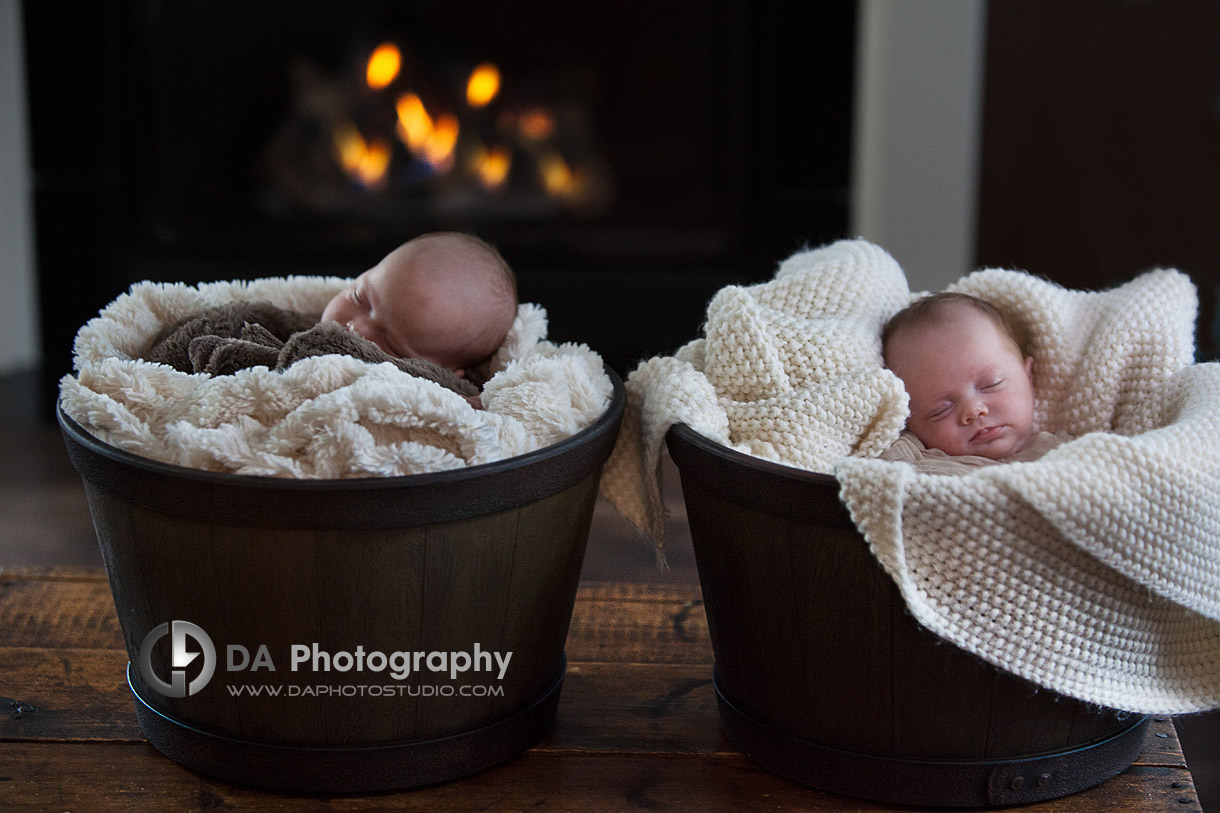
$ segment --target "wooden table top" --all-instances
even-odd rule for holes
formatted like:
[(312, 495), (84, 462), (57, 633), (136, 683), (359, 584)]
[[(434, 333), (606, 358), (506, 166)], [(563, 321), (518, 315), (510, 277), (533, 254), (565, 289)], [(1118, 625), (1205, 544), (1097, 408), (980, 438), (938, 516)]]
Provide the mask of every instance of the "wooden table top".
[[(141, 735), (124, 675), (127, 659), (104, 571), (97, 569), (39, 568), (0, 572), (0, 787), (0, 810), (13, 811), (201, 810), (206, 809), (311, 811), (316, 810), (759, 810), (864, 811), (897, 809), (815, 791), (767, 773), (733, 749), (720, 731), (711, 679), (712, 654), (698, 586), (640, 583), (585, 582), (580, 586), (567, 644), (568, 670), (556, 723), (543, 742), (519, 758), (475, 776), (442, 785), (397, 793), (339, 797), (278, 794), (229, 785), (188, 771), (153, 749)], [(1023, 811), (1198, 810), (1198, 799), (1171, 719), (1154, 719), (1141, 756), (1128, 770), (1094, 789), (1059, 800), (1021, 807)]]

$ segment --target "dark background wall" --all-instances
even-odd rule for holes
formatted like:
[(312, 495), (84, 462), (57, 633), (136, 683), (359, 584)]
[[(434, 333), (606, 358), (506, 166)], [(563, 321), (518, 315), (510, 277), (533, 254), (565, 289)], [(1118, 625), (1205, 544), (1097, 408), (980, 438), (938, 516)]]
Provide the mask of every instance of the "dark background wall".
[(1190, 275), (1199, 289), (1202, 306), (1197, 334), (1200, 358), (1218, 357), (1216, 301), (1220, 278), (1220, 4), (1208, 2), (1118, 2), (1114, 0), (993, 0), (989, 6), (977, 250), (978, 265), (1027, 269), (1075, 288), (1104, 288), (1154, 267), (1176, 268)]

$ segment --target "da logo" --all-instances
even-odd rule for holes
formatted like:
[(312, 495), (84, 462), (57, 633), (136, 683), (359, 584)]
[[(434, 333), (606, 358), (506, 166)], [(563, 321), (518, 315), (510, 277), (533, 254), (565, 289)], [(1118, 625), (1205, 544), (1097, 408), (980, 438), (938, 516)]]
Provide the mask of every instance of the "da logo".
[[(213, 676), (217, 660), (215, 648), (210, 638), (202, 628), (190, 622), (177, 620), (163, 623), (151, 630), (141, 644), (139, 656), (140, 673), (151, 688), (168, 697), (179, 698), (195, 694), (204, 688)], [(151, 661), (154, 646), (167, 634), (171, 636), (171, 675), (168, 683), (154, 672)], [(185, 667), (194, 661), (199, 655), (203, 656), (201, 672), (187, 684)], [(195, 639), (201, 651), (187, 651), (187, 636)]]

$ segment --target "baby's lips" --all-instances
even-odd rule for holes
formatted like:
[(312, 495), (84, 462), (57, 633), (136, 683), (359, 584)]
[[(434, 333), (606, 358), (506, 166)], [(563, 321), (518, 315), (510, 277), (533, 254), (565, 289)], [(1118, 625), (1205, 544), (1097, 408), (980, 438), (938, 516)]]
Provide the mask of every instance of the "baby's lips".
[(1003, 425), (992, 425), (978, 430), (971, 438), (971, 442), (979, 442), (989, 440), (998, 435), (1003, 430)]

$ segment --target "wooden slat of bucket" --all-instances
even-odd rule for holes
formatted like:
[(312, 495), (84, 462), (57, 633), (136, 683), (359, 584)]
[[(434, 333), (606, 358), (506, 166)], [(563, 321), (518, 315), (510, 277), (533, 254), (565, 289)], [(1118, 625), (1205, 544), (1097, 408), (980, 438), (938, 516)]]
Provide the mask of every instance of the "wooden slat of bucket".
[[(299, 604), (277, 598), (276, 612), (244, 635), (250, 649), (266, 640), (278, 659), (293, 644), (317, 644), (321, 652), (353, 651), (358, 644), (368, 651), (386, 651), (389, 641), (400, 647), (415, 639), (422, 622), (426, 573), (425, 530), (419, 527), (380, 531), (277, 531), (268, 537), (266, 550), (258, 558), (266, 568), (300, 548), (298, 566), (277, 581), (287, 593), (309, 594), (307, 600)], [(403, 713), (410, 700), (404, 698), (357, 705), (343, 702), (309, 704), (311, 720), (299, 719), (293, 741), (320, 744), (342, 744), (416, 737), (422, 726), (415, 715)], [(247, 696), (243, 698), (242, 737), (259, 741), (277, 729), (277, 721), (287, 710)], [(356, 673), (302, 671), (301, 684), (391, 683), (377, 673), (362, 676)], [(241, 605), (256, 600), (257, 593), (266, 586), (265, 578), (251, 572), (238, 595)], [(228, 545), (222, 573), (245, 567), (245, 547), (239, 542)], [(279, 674), (265, 676), (268, 682), (284, 681), (285, 675), (278, 664)], [(240, 612), (226, 612), (231, 624), (240, 624)], [(229, 627), (235, 635), (241, 627)]]
[(999, 757), (1011, 754), (1035, 753), (1052, 749), (1065, 749), (1072, 745), (1071, 736), (1074, 720), (1085, 707), (1077, 701), (1070, 701), (1066, 707), (1064, 698), (1006, 673), (996, 671), (991, 684), (991, 691), (986, 707), (990, 709), (1021, 709), (1021, 714), (1007, 715), (1002, 726), (988, 727), (985, 755)]
[(1072, 722), (1067, 741), (1068, 746), (1087, 743), (1109, 735), (1114, 731), (1116, 724), (1116, 718), (1121, 718), (1127, 716), (1111, 710), (1101, 710), (1088, 704), (1078, 703), (1072, 716)]
[[(788, 527), (786, 545), (793, 560), (792, 572), (801, 576), (794, 611), (797, 617), (794, 646), (804, 649), (807, 680), (816, 681), (818, 701), (800, 736), (809, 738), (824, 737), (831, 731), (836, 746), (855, 750), (870, 741), (888, 747), (897, 735), (893, 730), (893, 696), (894, 654), (889, 648), (861, 645), (866, 641), (886, 641), (892, 633), (893, 595), (875, 590), (879, 574), (859, 564), (868, 553), (857, 544), (851, 532), (822, 528), (812, 535), (807, 528)], [(856, 702), (844, 705), (844, 696), (856, 697)]]
[[(510, 588), (515, 554), (521, 544), (517, 534), (519, 509), (483, 518), (427, 527), (420, 553), (429, 566), (422, 577), (417, 627), (399, 638), (424, 651), (452, 651), (455, 641), (464, 640), (463, 649), (479, 643), (484, 650), (511, 648), (502, 636), (504, 632), (503, 619), (512, 597)], [(496, 716), (496, 702), (489, 698), (471, 699), (446, 709), (416, 697), (407, 703), (418, 730), (444, 728), (447, 720), (466, 730), (482, 727)], [(417, 736), (416, 731), (404, 732), (403, 740)]]
[[(562, 659), (578, 582), (598, 479), (596, 474), (569, 488), (562, 499), (523, 506), (517, 517), (517, 550), (509, 580), (505, 585), (507, 600), (499, 619), (504, 631), (506, 646), (512, 648), (514, 661), (525, 663), (534, 660), (558, 664)], [(539, 672), (531, 676), (539, 693), (556, 675)]]
[[(479, 642), (482, 649), (512, 654), (506, 674), (511, 677), (517, 698), (539, 696), (552, 684), (562, 667), (564, 644), (578, 580), (572, 575), (579, 572), (598, 478), (596, 472), (558, 495), (505, 513), (428, 527), (426, 544), (429, 567), (424, 583), (422, 624), (416, 639), (425, 651), (439, 650), (457, 643), (468, 648)], [(513, 711), (513, 695), (483, 697), (466, 704), (466, 713), (455, 715), (441, 704), (416, 704), (420, 725), (435, 728), (464, 720), (466, 729), (480, 727)], [(456, 683), (467, 685), (497, 683), (488, 676), (469, 673)]]
[[(808, 697), (803, 690), (810, 682), (811, 675), (805, 671), (807, 648), (799, 645), (799, 632), (803, 626), (796, 610), (798, 589), (787, 579), (769, 578), (773, 573), (793, 577), (792, 564), (786, 544), (786, 527), (772, 518), (747, 512), (729, 512), (716, 518), (722, 533), (733, 539), (744, 539), (755, 533), (758, 544), (736, 548), (722, 564), (736, 572), (735, 584), (745, 595), (764, 596), (770, 605), (770, 614), (757, 613), (742, 605), (738, 611), (742, 614), (733, 622), (717, 617), (711, 629), (730, 627), (753, 642), (752, 646), (726, 646), (721, 649), (726, 653), (739, 653), (753, 662), (742, 664), (738, 673), (743, 685), (729, 689), (736, 696), (751, 698), (769, 712), (782, 707), (797, 719), (816, 720), (822, 712), (817, 701), (792, 703), (793, 698)], [(775, 653), (773, 662), (757, 663), (754, 657), (761, 651)], [(728, 664), (720, 664), (722, 678), (729, 670)]]
[[(902, 700), (894, 704), (892, 754), (899, 756), (961, 758), (981, 758), (987, 755), (990, 710), (992, 706), (992, 682), (996, 671), (980, 660), (972, 658), (922, 629), (914, 622), (894, 585), (878, 585), (890, 595), (893, 615), (890, 646), (895, 666), (892, 676), (895, 697)], [(1015, 751), (1018, 755), (1032, 752)]]
[[(683, 483), (693, 537), (706, 534), (717, 540), (715, 555), (699, 557), (701, 579), (715, 585), (714, 600), (707, 600), (708, 619), (714, 640), (719, 635), (718, 662), (725, 691), (769, 722), (800, 737), (819, 738), (833, 731), (834, 745), (847, 749), (890, 748), (893, 734), (891, 668), (887, 646), (860, 646), (861, 641), (889, 641), (891, 605), (885, 592), (875, 602), (874, 573), (851, 564), (862, 553), (843, 532), (808, 534), (770, 515), (718, 499), (695, 484)], [(828, 597), (826, 585), (834, 585), (834, 598)], [(756, 605), (765, 596), (766, 608)]]
[[(144, 532), (141, 520), (146, 512), (139, 511), (133, 518), (133, 512), (126, 504), (113, 499), (85, 481), (84, 486), (101, 548), (102, 557), (110, 574), (115, 572), (111, 564), (124, 568), (133, 566), (127, 557), (113, 551), (112, 539), (130, 539), (131, 548), (147, 552), (142, 572), (157, 573), (168, 566), (165, 560), (170, 556), (157, 540)], [(111, 589), (121, 626), (124, 618), (144, 618), (150, 614), (149, 601), (164, 598), (163, 591), (157, 591), (160, 595), (149, 595), (117, 583), (111, 575)], [(135, 659), (141, 642), (131, 640), (125, 636), (124, 643), (131, 658)], [(195, 534), (195, 529), (189, 527), (169, 528), (170, 535), (176, 532), (188, 537)], [(197, 579), (207, 578), (210, 568), (195, 575)], [(148, 526), (149, 533), (156, 534), (156, 526)], [(174, 616), (165, 616), (161, 620), (170, 620)], [(184, 563), (188, 567), (195, 564), (189, 561)]]

